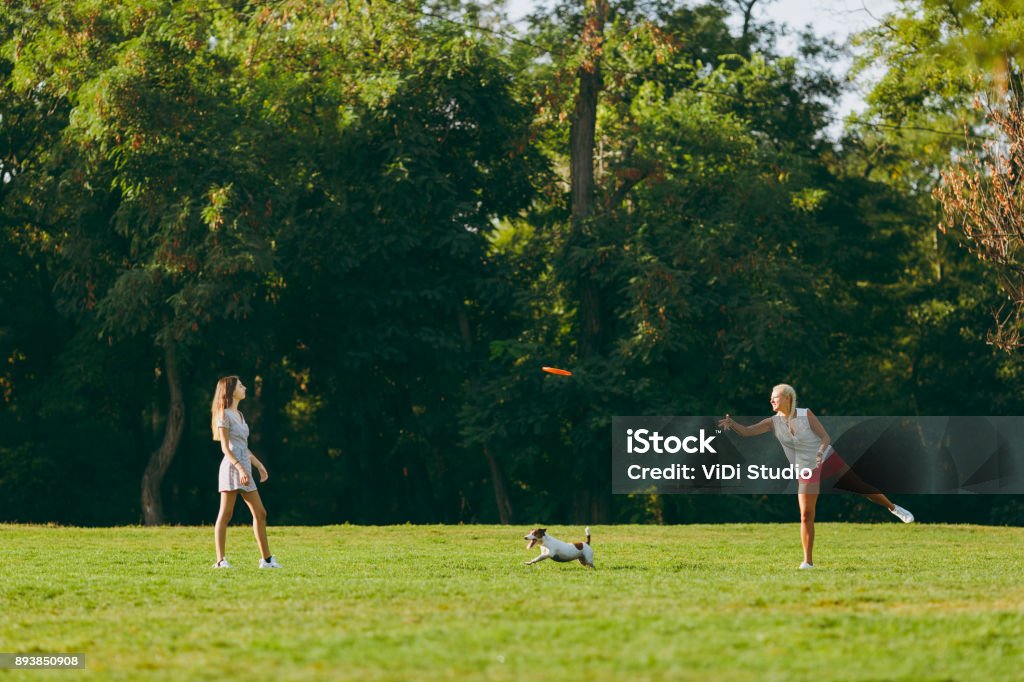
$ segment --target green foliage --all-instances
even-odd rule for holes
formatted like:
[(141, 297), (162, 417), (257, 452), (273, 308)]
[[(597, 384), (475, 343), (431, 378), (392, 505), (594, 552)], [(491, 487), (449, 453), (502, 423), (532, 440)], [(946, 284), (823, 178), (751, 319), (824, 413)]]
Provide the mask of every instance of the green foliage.
[[(957, 238), (939, 234), (940, 210), (930, 195), (940, 178), (940, 173), (972, 143), (970, 136), (991, 134), (973, 100), (981, 92), (1019, 82), (1019, 47), (1016, 29), (1022, 12), (1015, 2), (946, 3), (927, 0), (902, 2), (874, 28), (864, 32), (855, 41), (862, 47), (858, 67), (863, 71), (882, 68), (867, 97), (869, 109), (855, 121), (843, 143), (850, 151), (849, 169), (893, 188), (893, 197), (901, 197), (902, 215), (896, 218), (886, 209), (887, 232), (903, 243), (899, 266), (886, 289), (899, 313), (889, 350), (875, 354), (885, 363), (871, 368), (872, 376), (891, 367), (908, 383), (901, 395), (893, 389), (890, 404), (907, 406), (899, 409), (934, 413), (944, 403), (967, 414), (983, 411), (969, 396), (984, 395), (988, 410), (1004, 410), (1018, 399), (1019, 391), (1003, 379), (1014, 371), (1020, 360), (982, 347), (993, 322), (992, 312), (1001, 308), (1005, 298), (998, 292), (996, 273), (987, 272), (957, 244)], [(875, 128), (860, 125), (869, 120)]]
[[(77, 1), (3, 4), (0, 16), (0, 265), (0, 456), (10, 473), (0, 481), (4, 518), (104, 523), (136, 520), (135, 483), (168, 418), (160, 348), (181, 347), (187, 429), (164, 486), (172, 521), (211, 519), (217, 452), (209, 437), (207, 408), (216, 377), (239, 372), (255, 389), (243, 408), (254, 427), (252, 447), (268, 464), (279, 495), (274, 513), (294, 523), (493, 520), (503, 504), (494, 487), (503, 481), (513, 518), (669, 521), (789, 517), (788, 500), (610, 498), (606, 460), (611, 415), (762, 413), (772, 384), (789, 380), (820, 413), (941, 414), (1020, 411), (1019, 363), (984, 346), (985, 310), (999, 295), (993, 279), (934, 230), (935, 214), (925, 192), (953, 142), (927, 134), (850, 133), (838, 146), (826, 134), (829, 104), (840, 92), (828, 68), (835, 47), (805, 39), (796, 57), (776, 54), (777, 27), (752, 25), (747, 36), (732, 36), (722, 4), (615, 3), (601, 53), (603, 87), (598, 104), (595, 213), (581, 225), (568, 221), (568, 147), (583, 17), (575, 4), (534, 15), (526, 42), (508, 42), (480, 26), (501, 19), (489, 5), (287, 1), (270, 5), (192, 0)], [(922, 126), (958, 120), (969, 80), (957, 70), (943, 90), (912, 45), (946, 38), (944, 14), (931, 4), (922, 22), (864, 38), (891, 66), (870, 101), (890, 125)], [(59, 511), (33, 502), (47, 491), (43, 470), (56, 461), (107, 473), (88, 480), (99, 502), (75, 496)], [(985, 522), (1017, 519), (1015, 506), (999, 513), (963, 508), (963, 517)], [(542, 364), (571, 368), (571, 379), (540, 374)], [(853, 501), (841, 503), (847, 519), (864, 513)], [(938, 45), (938, 63), (953, 64), (955, 53)]]

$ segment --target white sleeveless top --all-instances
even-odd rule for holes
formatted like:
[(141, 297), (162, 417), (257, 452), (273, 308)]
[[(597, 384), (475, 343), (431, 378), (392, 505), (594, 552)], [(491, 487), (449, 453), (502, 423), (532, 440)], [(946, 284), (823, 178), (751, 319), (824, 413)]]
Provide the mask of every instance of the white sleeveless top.
[[(806, 408), (797, 408), (795, 417), (787, 421), (784, 416), (776, 415), (772, 417), (775, 435), (782, 446), (789, 462), (800, 467), (812, 469), (816, 467), (817, 453), (822, 441), (811, 429)], [(833, 450), (830, 446), (823, 455), (822, 462), (832, 454)]]

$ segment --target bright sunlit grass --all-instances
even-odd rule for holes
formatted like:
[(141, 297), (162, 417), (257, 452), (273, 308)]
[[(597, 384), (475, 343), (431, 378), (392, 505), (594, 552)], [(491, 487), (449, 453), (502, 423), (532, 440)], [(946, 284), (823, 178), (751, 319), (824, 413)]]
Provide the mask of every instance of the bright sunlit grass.
[[(213, 571), (212, 527), (91, 529), (0, 525), (0, 652), (84, 652), (86, 671), (27, 671), (4, 675), (13, 679), (63, 679), (70, 675), (100, 679), (393, 680), (471, 679), (628, 680), (1004, 680), (1018, 678), (1024, 651), (1024, 573), (1020, 568), (1024, 529), (892, 524), (820, 524), (814, 571), (796, 571), (801, 558), (797, 525), (592, 526), (597, 571), (573, 564), (522, 565), (538, 551), (527, 551), (521, 537), (529, 528), (491, 526), (271, 527), (271, 546), (285, 570), (257, 570), (258, 553), (248, 527), (231, 526), (228, 550), (233, 570)], [(550, 534), (567, 541), (581, 540), (582, 528), (549, 526)]]

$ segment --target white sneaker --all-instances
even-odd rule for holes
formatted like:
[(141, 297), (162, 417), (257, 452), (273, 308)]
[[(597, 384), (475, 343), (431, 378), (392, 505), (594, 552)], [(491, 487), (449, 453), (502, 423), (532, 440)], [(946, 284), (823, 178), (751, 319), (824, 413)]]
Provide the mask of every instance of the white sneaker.
[(278, 569), (282, 567), (276, 560), (272, 555), (269, 560), (260, 559), (259, 565), (259, 569), (270, 568)]
[(915, 521), (914, 515), (909, 511), (898, 505), (894, 505), (894, 508), (889, 511), (904, 523), (911, 523)]
[(231, 568), (230, 563), (225, 559), (221, 559), (213, 565), (213, 568), (220, 569), (224, 569)]
[(803, 570), (804, 569), (812, 569), (814, 568), (813, 564), (808, 563), (803, 561), (799, 567), (799, 569)]

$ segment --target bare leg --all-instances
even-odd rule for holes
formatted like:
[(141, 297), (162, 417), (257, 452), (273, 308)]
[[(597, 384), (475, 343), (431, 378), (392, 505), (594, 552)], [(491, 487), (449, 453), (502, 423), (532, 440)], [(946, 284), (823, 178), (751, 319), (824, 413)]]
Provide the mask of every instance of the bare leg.
[(845, 490), (859, 494), (871, 501), (891, 511), (896, 507), (887, 496), (865, 482), (848, 466), (846, 466), (839, 477), (836, 487)]
[(875, 497), (880, 496), (885, 499), (878, 489), (864, 481), (860, 476), (847, 465), (843, 469), (838, 477), (835, 487), (841, 490), (854, 493), (859, 494), (879, 504), (884, 504)]
[(237, 491), (228, 491), (226, 492), (221, 492), (221, 504), (217, 519), (215, 523), (215, 547), (218, 561), (225, 559), (225, 552), (227, 528), (232, 516), (237, 497)]
[(815, 509), (818, 497), (818, 493), (798, 493), (798, 499), (801, 517), (801, 537), (804, 555), (804, 561), (808, 564), (813, 564), (814, 523)]
[(266, 525), (267, 513), (259, 495), (258, 491), (246, 492), (242, 491), (241, 494), (244, 500), (249, 507), (253, 518), (253, 529), (261, 554), (261, 558), (265, 558), (271, 556), (268, 543)]
[(884, 507), (890, 511), (894, 510), (895, 504), (891, 502), (887, 496), (880, 492), (874, 494), (864, 495), (864, 497), (871, 501)]

